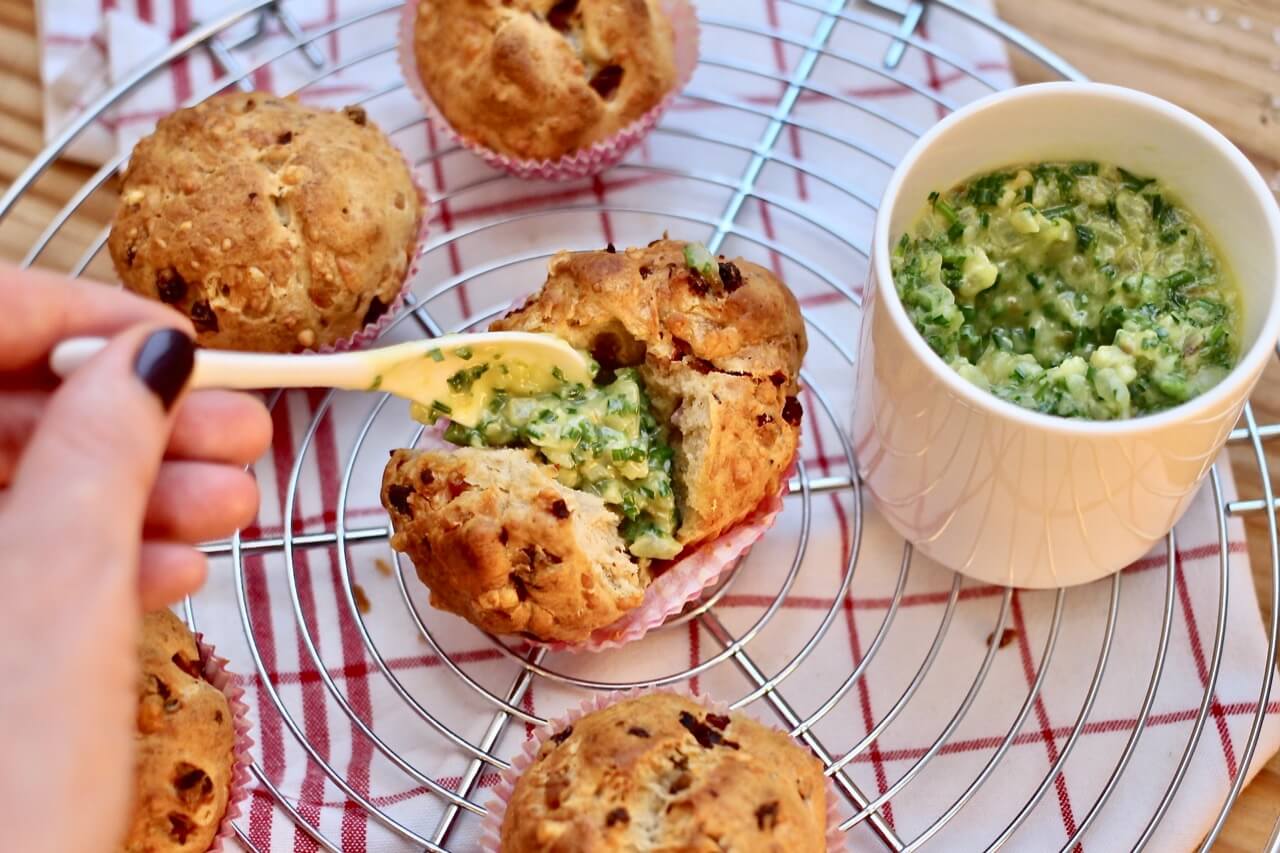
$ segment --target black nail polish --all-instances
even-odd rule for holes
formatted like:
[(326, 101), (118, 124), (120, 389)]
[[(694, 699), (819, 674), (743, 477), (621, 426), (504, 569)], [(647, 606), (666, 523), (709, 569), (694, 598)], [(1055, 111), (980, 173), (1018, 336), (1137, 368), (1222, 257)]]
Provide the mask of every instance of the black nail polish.
[(135, 373), (160, 401), (166, 410), (170, 408), (190, 377), (194, 363), (194, 343), (192, 339), (177, 329), (162, 329), (154, 332), (147, 337), (138, 351), (134, 364)]

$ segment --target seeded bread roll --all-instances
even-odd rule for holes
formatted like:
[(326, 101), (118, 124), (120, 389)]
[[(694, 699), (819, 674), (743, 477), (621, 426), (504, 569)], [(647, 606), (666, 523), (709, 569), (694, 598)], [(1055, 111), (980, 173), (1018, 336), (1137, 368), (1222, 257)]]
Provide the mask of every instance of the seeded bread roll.
[(525, 305), (492, 324), (491, 329), (548, 332), (588, 351), (605, 367), (638, 366), (658, 419), (670, 425), (670, 438), (675, 454), (675, 486), (681, 521), (676, 537), (685, 546), (714, 538), (742, 520), (768, 496), (776, 493), (798, 446), (802, 408), (797, 398), (799, 369), (808, 344), (798, 303), (785, 285), (765, 268), (741, 259), (719, 259), (719, 280), (709, 281), (686, 265), (684, 241), (661, 240), (639, 250), (560, 253), (550, 260), (548, 282)]
[(121, 849), (126, 853), (202, 853), (209, 848), (227, 807), (233, 773), (234, 723), (227, 696), (204, 680), (196, 640), (181, 621), (169, 611), (163, 610), (144, 615), (140, 653), (136, 747), (136, 804), (129, 832)]
[(127, 289), (173, 306), (193, 320), (200, 345), (216, 348), (288, 352), (319, 347), (346, 339), (380, 317), (397, 299), (414, 252), (421, 218), (420, 199), (403, 157), (357, 106), (338, 112), (310, 108), (269, 94), (239, 92), (215, 97), (162, 119), (152, 134), (138, 142), (130, 158), (108, 244), (118, 274)]
[(780, 853), (820, 853), (826, 849), (826, 791), (820, 762), (785, 735), (740, 714), (718, 716), (687, 697), (659, 692), (624, 701), (588, 715), (546, 740), (535, 761), (517, 781), (503, 818), (500, 849), (505, 853), (636, 853), (643, 851), (776, 851)]
[(413, 49), (420, 78), (435, 104), (459, 134), (499, 153), (523, 159), (556, 159), (614, 135), (658, 105), (676, 84), (672, 28), (658, 0), (418, 0)]
[(431, 589), (431, 605), (460, 615), (481, 629), (496, 633), (527, 633), (543, 641), (583, 642), (593, 630), (610, 624), (641, 602), (649, 575), (632, 561), (618, 532), (618, 521), (599, 497), (567, 488), (556, 481), (550, 467), (534, 461), (529, 451), (461, 448), (451, 452), (396, 450), (384, 472), (382, 501), (390, 513), (394, 530), (392, 546), (410, 556), (422, 581)]

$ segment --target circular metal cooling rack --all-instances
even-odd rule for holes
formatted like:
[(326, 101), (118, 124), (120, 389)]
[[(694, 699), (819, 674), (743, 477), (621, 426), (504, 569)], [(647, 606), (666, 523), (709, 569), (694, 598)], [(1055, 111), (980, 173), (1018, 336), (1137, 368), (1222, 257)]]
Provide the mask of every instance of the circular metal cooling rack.
[[(885, 817), (894, 800), (944, 748), (980, 693), (1000, 643), (988, 641), (985, 656), (942, 730), (902, 774), (871, 796), (852, 778), (850, 767), (905, 710), (938, 660), (962, 594), (959, 576), (950, 585), (923, 659), (894, 702), (853, 746), (833, 752), (819, 737), (820, 724), (857, 685), (892, 633), (912, 568), (912, 549), (904, 545), (882, 620), (850, 671), (831, 679), (828, 694), (804, 713), (786, 696), (791, 675), (817, 654), (851, 590), (863, 537), (863, 496), (853, 472), (853, 455), (840, 412), (823, 380), (806, 372), (812, 418), (839, 442), (831, 466), (799, 465), (786, 511), (798, 513), (795, 538), (755, 621), (730, 628), (717, 607), (739, 577), (737, 571), (662, 630), (693, 621), (719, 646), (691, 668), (661, 669), (629, 683), (608, 679), (577, 656), (560, 656), (489, 637), (497, 659), (516, 671), (513, 680), (498, 683), (452, 649), (440, 617), (425, 606), (409, 565), (398, 560), (393, 577), (408, 618), (455, 686), (481, 698), (488, 715), (480, 728), (451, 716), (405, 683), (363, 608), (350, 554), (357, 546), (387, 547), (385, 518), (363, 526), (351, 507), (352, 480), (388, 446), (412, 446), (419, 438), (390, 399), (328, 394), (309, 411), (310, 424), (292, 456), (275, 459), (285, 505), (280, 536), (240, 536), (204, 547), (233, 566), (236, 602), (260, 688), (315, 770), (386, 830), (420, 849), (448, 850), (460, 823), (483, 813), (482, 777), (507, 766), (519, 743), (503, 734), (543, 721), (522, 701), (534, 683), (579, 692), (684, 683), (730, 665), (749, 685), (734, 707), (760, 701), (818, 755), (852, 813), (843, 828), (865, 827), (889, 850), (914, 850), (931, 839), (968, 804), (1006, 756), (1040, 696), (1061, 629), (1067, 591), (1057, 591), (1043, 627), (1045, 641), (1010, 726), (976, 773), (920, 833), (902, 838)], [(748, 203), (775, 217), (790, 218), (863, 268), (876, 195), (780, 145), (793, 132), (857, 164), (889, 170), (904, 148), (883, 149), (858, 130), (866, 120), (907, 143), (924, 128), (823, 82), (821, 67), (832, 66), (909, 91), (939, 114), (956, 106), (939, 86), (926, 86), (899, 72), (904, 59), (921, 56), (937, 72), (965, 77), (972, 95), (999, 88), (987, 69), (977, 68), (922, 34), (935, 8), (997, 36), (1059, 77), (1080, 77), (1068, 64), (996, 18), (953, 1), (779, 0), (780, 20), (767, 23), (704, 15), (702, 70), (771, 84), (779, 93), (767, 103), (737, 98), (696, 79), (683, 100), (733, 114), (751, 133), (740, 139), (716, 126), (667, 119), (654, 134), (656, 154), (615, 171), (625, 178), (661, 177), (675, 187), (668, 210), (628, 203), (561, 201), (553, 191), (526, 209), (433, 235), (423, 252), (427, 275), (440, 283), (413, 299), (390, 335), (433, 336), (483, 323), (507, 304), (505, 299), (478, 312), (457, 308), (457, 290), (463, 283), (535, 271), (583, 218), (609, 214), (620, 231), (651, 234), (655, 222), (703, 231), (713, 252), (728, 240), (781, 258), (828, 295), (856, 306), (860, 299), (802, 243), (789, 244), (745, 223)], [(380, 5), (356, 16), (304, 30), (276, 0), (257, 0), (191, 31), (162, 56), (113, 87), (39, 156), (0, 200), (1, 219), (87, 125), (150, 75), (194, 51), (207, 51), (227, 76), (192, 102), (230, 84), (244, 86), (258, 68), (289, 57), (311, 63), (309, 87), (335, 73), (389, 58), (395, 45), (379, 43), (335, 65), (315, 45), (329, 34), (398, 12), (399, 2)], [(358, 739), (439, 804), (430, 824), (411, 826), (346, 778), (281, 693), (263, 649), (264, 614), (256, 610), (248, 564), (262, 555), (282, 559), (300, 657), (321, 685), (320, 698), (354, 727)], [(440, 768), (409, 757), (402, 743), (358, 713), (319, 650), (314, 612), (301, 588), (307, 553), (316, 548), (335, 553), (342, 606), (350, 611), (374, 678), (383, 678), (402, 707), (396, 709), (462, 757), (461, 773), (446, 784)], [(1203, 695), (1177, 767), (1169, 779), (1147, 780), (1164, 791), (1132, 848), (1146, 847), (1179, 789), (1208, 720), (1222, 659), (1229, 589), (1228, 515), (1267, 513), (1271, 568), (1268, 660), (1275, 659), (1280, 569), (1272, 486), (1262, 442), (1280, 433), (1280, 424), (1259, 426), (1249, 406), (1230, 441), (1251, 446), (1261, 477), (1263, 499), (1225, 502), (1216, 469), (1210, 483), (1217, 509), (1219, 597)], [(815, 495), (847, 494), (851, 534), (847, 554), (834, 556), (829, 605), (818, 607), (787, 659), (761, 664), (757, 641), (796, 584), (810, 539)], [(1009, 842), (1054, 785), (1090, 719), (1113, 649), (1124, 574), (1112, 577), (1099, 651), (1081, 706), (1047, 774), (1030, 790), (1010, 794), (1022, 804), (1008, 824), (992, 831), (991, 849)], [(307, 489), (303, 471), (332, 409), (364, 412), (353, 446), (342, 449), (334, 519), (315, 530), (298, 520)], [(1085, 835), (1127, 771), (1150, 717), (1170, 638), (1177, 567), (1172, 533), (1164, 573), (1162, 622), (1138, 716), (1101, 791), (1078, 819), (1067, 850)], [(52, 219), (23, 261), (35, 263), (85, 201), (104, 187), (124, 160), (123, 155), (96, 172)], [(431, 198), (435, 215), (468, 199), (486, 199), (520, 184), (479, 169)], [(719, 50), (718, 32), (758, 38), (789, 59), (771, 70)], [(252, 773), (274, 803), (323, 849), (338, 850), (342, 842), (321, 834), (257, 764)], [(834, 330), (807, 313), (809, 335), (828, 358), (853, 364), (846, 329)], [(691, 168), (679, 155), (685, 145), (715, 152), (741, 167), (726, 175)], [(813, 205), (778, 191), (764, 176), (771, 171), (810, 180), (823, 204)], [(1257, 745), (1274, 669), (1259, 673), (1259, 703), (1239, 762), (1247, 768)], [(462, 257), (479, 240), (515, 247), (508, 256), (445, 268), (441, 259)], [(1245, 774), (1239, 772), (1202, 847), (1211, 847), (1240, 792)], [(271, 33), (285, 35), (279, 52), (245, 63), (246, 46)], [(849, 109), (849, 124), (816, 119), (804, 106), (815, 99)], [(998, 596), (990, 637), (1002, 637), (1014, 597), (1007, 589)], [(392, 74), (360, 100), (370, 107), (402, 90), (403, 83)], [(879, 54), (871, 58), (844, 47), (851, 31), (874, 34)], [(100, 255), (106, 230), (92, 237), (72, 272), (80, 275)], [(426, 170), (466, 153), (446, 146), (427, 152), (418, 165)], [(386, 129), (394, 135), (422, 126), (422, 117)], [(244, 827), (236, 826), (239, 842), (256, 850)], [(288, 399), (276, 394), (272, 407), (288, 407)]]

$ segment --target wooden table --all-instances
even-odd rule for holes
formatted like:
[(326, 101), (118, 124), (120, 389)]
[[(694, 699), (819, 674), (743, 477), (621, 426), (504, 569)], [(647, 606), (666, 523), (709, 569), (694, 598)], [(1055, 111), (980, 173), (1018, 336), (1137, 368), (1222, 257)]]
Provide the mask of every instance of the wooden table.
[[(1129, 85), (1169, 98), (1204, 116), (1242, 146), (1269, 180), (1280, 182), (1280, 0), (1217, 0), (1202, 4), (1180, 0), (997, 0), (1002, 15), (1063, 55), (1092, 79)], [(30, 0), (0, 0), (0, 186), (2, 190), (42, 147), (41, 106), (34, 10)], [(19, 259), (58, 207), (93, 173), (89, 168), (60, 165), (50, 171), (15, 209), (0, 234), (0, 258)], [(1251, 784), (1232, 813), (1217, 850), (1257, 851), (1263, 847), (1280, 812), (1280, 757)], [(110, 215), (112, 196), (109, 190), (90, 198), (85, 216), (68, 226), (69, 241), (83, 246)], [(1264, 597), (1270, 590), (1270, 561), (1263, 515), (1247, 516), (1252, 564)], [(1273, 363), (1254, 402), (1259, 421), (1280, 421), (1280, 367)], [(1231, 452), (1242, 498), (1261, 497), (1258, 474), (1248, 447), (1234, 447)], [(1033, 63), (1015, 56), (1015, 68), (1021, 80), (1033, 81), (1043, 74)], [(67, 266), (67, 250), (56, 241), (48, 251)], [(1280, 465), (1280, 444), (1273, 442), (1268, 451), (1270, 465)], [(110, 280), (112, 271), (100, 261), (88, 271)]]

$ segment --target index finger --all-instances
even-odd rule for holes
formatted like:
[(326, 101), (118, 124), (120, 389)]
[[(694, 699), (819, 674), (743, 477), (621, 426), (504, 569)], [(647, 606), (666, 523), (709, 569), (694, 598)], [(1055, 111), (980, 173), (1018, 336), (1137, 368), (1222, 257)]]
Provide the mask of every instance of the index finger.
[(193, 334), (189, 319), (161, 303), (139, 297), (114, 286), (88, 281), (69, 279), (51, 272), (19, 269), (0, 264), (0, 372), (19, 374), (18, 379), (53, 381), (45, 360), (55, 344), (67, 338), (82, 335), (109, 335), (139, 323), (159, 323), (181, 328), (189, 334)]

